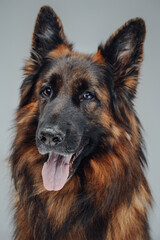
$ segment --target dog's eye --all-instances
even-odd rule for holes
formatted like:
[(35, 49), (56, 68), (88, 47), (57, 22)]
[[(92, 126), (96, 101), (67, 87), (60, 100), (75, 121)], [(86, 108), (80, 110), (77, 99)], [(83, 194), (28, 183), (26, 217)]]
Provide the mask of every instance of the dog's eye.
[(50, 87), (47, 87), (43, 88), (41, 92), (41, 96), (46, 98), (50, 97), (50, 96), (52, 92), (51, 88)]
[(82, 101), (85, 100), (90, 100), (94, 98), (94, 95), (90, 92), (85, 92), (81, 98), (80, 100)]

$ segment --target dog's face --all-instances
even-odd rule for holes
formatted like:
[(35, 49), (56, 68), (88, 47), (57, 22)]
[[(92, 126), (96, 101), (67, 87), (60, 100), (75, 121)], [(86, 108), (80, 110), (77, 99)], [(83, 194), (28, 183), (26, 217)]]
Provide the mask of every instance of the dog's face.
[[(53, 151), (58, 154), (68, 155), (69, 154), (74, 154), (77, 152), (82, 151), (86, 144), (94, 144), (95, 140), (98, 141), (95, 137), (100, 131), (100, 126), (97, 126), (99, 122), (99, 118), (101, 117), (102, 108), (101, 97), (103, 89), (102, 86), (106, 88), (105, 83), (103, 83), (102, 73), (98, 75), (102, 70), (100, 66), (92, 62), (92, 57), (90, 56), (79, 55), (69, 52), (66, 54), (60, 53), (61, 55), (57, 58), (55, 58), (54, 51), (50, 55), (50, 59), (44, 65), (48, 67), (43, 69), (40, 77), (41, 79), (41, 84), (39, 98), (40, 113), (39, 124), (37, 131), (37, 144), (39, 151), (43, 154)], [(106, 93), (107, 95), (107, 88)]]
[[(38, 16), (33, 36), (31, 57), (26, 67), (26, 74), (33, 77), (36, 82), (36, 93), (38, 101), (39, 111), (39, 120), (36, 133), (36, 142), (38, 150), (42, 154), (48, 154), (48, 160), (44, 165), (42, 171), (44, 186), (49, 190), (60, 190), (76, 171), (81, 161), (82, 161), (93, 153), (97, 147), (101, 147), (101, 140), (105, 137), (105, 141), (107, 146), (107, 139), (115, 137), (116, 128), (120, 129), (117, 135), (122, 131), (126, 131), (127, 134), (131, 134), (132, 128), (127, 115), (127, 111), (133, 111), (132, 106), (132, 100), (136, 92), (137, 78), (139, 71), (139, 65), (142, 61), (144, 34), (145, 36), (145, 29), (143, 20), (139, 19), (132, 20), (125, 25), (108, 40), (104, 46), (100, 46), (97, 53), (89, 55), (85, 54), (80, 54), (73, 51), (64, 34), (61, 22), (53, 10), (48, 7), (43, 7)], [(33, 84), (27, 83), (33, 81), (33, 79), (27, 79), (22, 86), (23, 98), (22, 105), (31, 99), (31, 95), (33, 91)], [(29, 86), (26, 91), (25, 85)]]
[[(74, 173), (83, 157), (89, 155), (99, 143), (101, 136), (105, 134), (104, 128), (100, 120), (102, 116), (104, 97), (106, 106), (108, 103), (109, 88), (108, 90), (107, 85), (110, 81), (110, 78), (106, 84), (104, 81), (104, 72), (106, 72), (103, 66), (96, 64), (93, 60), (93, 56), (77, 54), (71, 52), (66, 49), (66, 52), (64, 51), (65, 47), (61, 51), (62, 45), (59, 50), (53, 50), (45, 61), (44, 65), (41, 69), (40, 79), (39, 98), (40, 117), (36, 135), (37, 146), (40, 153), (43, 154), (49, 154), (49, 162), (56, 161), (57, 174), (56, 172), (57, 179), (60, 175), (60, 171), (64, 173), (61, 177), (61, 184), (63, 185)], [(43, 174), (48, 174), (48, 168), (52, 166), (50, 164), (44, 169)], [(62, 183), (65, 170), (66, 172), (67, 179)], [(46, 185), (46, 188), (51, 189), (49, 185)], [(59, 51), (59, 56), (54, 55)], [(60, 188), (60, 184), (55, 188)], [(108, 73), (108, 78), (110, 77)]]

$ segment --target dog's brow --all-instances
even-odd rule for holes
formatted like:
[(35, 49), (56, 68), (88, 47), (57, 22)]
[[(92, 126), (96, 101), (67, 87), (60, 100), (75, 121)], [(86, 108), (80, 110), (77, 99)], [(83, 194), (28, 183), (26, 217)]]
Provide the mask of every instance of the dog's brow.
[(57, 73), (53, 73), (53, 74), (49, 76), (48, 81), (50, 82), (54, 82), (60, 79), (62, 79), (61, 75)]
[(50, 84), (54, 83), (53, 84), (57, 82), (58, 80), (62, 79), (61, 75), (57, 73), (51, 73), (53, 74), (49, 74), (46, 76), (45, 77), (43, 80), (43, 83), (52, 83)]
[(76, 79), (76, 80), (73, 85), (73, 88), (74, 90), (77, 89), (77, 91), (82, 91), (87, 89), (88, 87), (88, 81), (84, 78), (80, 78)]

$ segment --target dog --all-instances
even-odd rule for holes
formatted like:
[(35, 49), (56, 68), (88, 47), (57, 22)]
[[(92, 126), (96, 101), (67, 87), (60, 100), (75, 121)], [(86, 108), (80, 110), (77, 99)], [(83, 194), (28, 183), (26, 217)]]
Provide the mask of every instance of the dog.
[(143, 50), (146, 30), (144, 20), (140, 18), (131, 19), (120, 28), (107, 40), (105, 44), (101, 44), (95, 54), (83, 54), (74, 51), (72, 45), (67, 39), (64, 33), (62, 23), (52, 8), (45, 6), (40, 9), (36, 22), (33, 34), (30, 56), (24, 67), (24, 79), (20, 91), (20, 100), (16, 117), (16, 134), (13, 144), (10, 159), (11, 170), (15, 188), (15, 211), (14, 220), (15, 224), (14, 239), (19, 240), (114, 240), (150, 240), (147, 212), (151, 204), (152, 196), (144, 172), (145, 167), (147, 163), (144, 152), (144, 145), (141, 130), (141, 125), (134, 109), (134, 101), (143, 55)]

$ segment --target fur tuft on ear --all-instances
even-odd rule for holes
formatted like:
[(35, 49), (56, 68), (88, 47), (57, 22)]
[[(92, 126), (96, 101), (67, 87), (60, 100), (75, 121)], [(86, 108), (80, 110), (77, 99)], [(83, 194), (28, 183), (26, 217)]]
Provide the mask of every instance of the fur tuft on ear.
[(48, 52), (54, 49), (59, 45), (63, 44), (67, 46), (67, 47), (71, 49), (73, 45), (69, 44), (63, 31), (62, 23), (56, 14), (53, 10), (53, 9), (47, 6), (43, 6), (40, 10), (37, 18), (33, 34), (32, 41), (31, 57), (34, 61), (39, 63), (40, 62), (42, 58), (46, 56)]
[(136, 18), (129, 21), (116, 31), (109, 39), (104, 46), (100, 46), (99, 49), (106, 62), (110, 64), (113, 70), (114, 82), (114, 86), (116, 90), (119, 94), (124, 95), (131, 99), (135, 96), (137, 84), (138, 84), (138, 78), (140, 66), (143, 59), (143, 48), (145, 36), (145, 24), (142, 18)]

